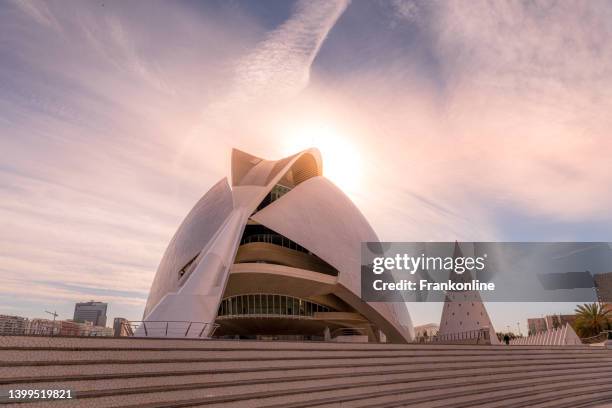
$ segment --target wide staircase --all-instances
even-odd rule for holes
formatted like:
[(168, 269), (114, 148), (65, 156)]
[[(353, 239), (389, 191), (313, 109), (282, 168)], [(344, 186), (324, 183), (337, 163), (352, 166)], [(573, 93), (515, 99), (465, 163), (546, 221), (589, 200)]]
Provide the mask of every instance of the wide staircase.
[(80, 338), (0, 337), (0, 388), (5, 396), (8, 389), (70, 389), (74, 398), (69, 400), (8, 403), (9, 407), (132, 407), (136, 408), (209, 407), (273, 407), (277, 408), (320, 407), (570, 407), (603, 406), (612, 401), (612, 351), (600, 347), (488, 346), (418, 344), (409, 345), (320, 343), (112, 338)]

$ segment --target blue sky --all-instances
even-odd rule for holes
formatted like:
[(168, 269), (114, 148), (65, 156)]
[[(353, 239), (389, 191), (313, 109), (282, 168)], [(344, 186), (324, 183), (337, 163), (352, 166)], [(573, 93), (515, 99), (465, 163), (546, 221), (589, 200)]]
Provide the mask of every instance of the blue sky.
[[(273, 160), (313, 144), (322, 150), (326, 174), (354, 200), (383, 240), (610, 241), (611, 221), (612, 127), (612, 6), (611, 2), (359, 1), (266, 1), (172, 2), (64, 2), (8, 1), (0, 4), (0, 229), (0, 312), (43, 317), (45, 309), (57, 309), (62, 319), (71, 317), (74, 301), (108, 300), (110, 315), (139, 320), (158, 261), (181, 219), (204, 192), (229, 172), (229, 157), (232, 146)], [(502, 328), (541, 313), (572, 311), (573, 304), (506, 305), (496, 304), (490, 306), (493, 323)], [(439, 320), (438, 305), (410, 305), (416, 324)]]

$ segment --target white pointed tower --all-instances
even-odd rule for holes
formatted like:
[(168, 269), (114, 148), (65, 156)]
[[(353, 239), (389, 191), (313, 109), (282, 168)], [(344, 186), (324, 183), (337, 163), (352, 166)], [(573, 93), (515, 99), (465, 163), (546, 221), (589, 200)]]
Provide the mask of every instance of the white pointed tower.
[[(440, 322), (438, 336), (441, 338), (451, 338), (456, 334), (459, 338), (463, 334), (487, 328), (491, 340), (491, 344), (499, 344), (495, 331), (484, 304), (478, 291), (448, 291), (446, 295)], [(468, 270), (462, 274), (458, 274), (453, 271), (450, 278), (452, 282), (472, 282), (472, 273)], [(462, 250), (456, 241), (453, 256), (453, 258), (463, 257)]]

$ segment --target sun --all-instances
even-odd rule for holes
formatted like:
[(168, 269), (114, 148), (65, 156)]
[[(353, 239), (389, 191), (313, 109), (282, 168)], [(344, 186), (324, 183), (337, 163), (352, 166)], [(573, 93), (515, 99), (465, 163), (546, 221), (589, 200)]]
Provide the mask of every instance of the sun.
[(318, 148), (323, 158), (323, 175), (347, 193), (354, 192), (358, 189), (361, 181), (361, 155), (348, 136), (329, 123), (310, 123), (287, 128), (283, 133), (284, 154), (288, 155), (312, 147)]

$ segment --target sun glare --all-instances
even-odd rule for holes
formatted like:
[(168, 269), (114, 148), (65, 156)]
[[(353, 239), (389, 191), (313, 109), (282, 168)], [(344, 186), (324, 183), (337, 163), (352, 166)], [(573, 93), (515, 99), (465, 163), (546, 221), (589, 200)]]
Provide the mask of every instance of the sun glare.
[(323, 174), (346, 193), (358, 190), (361, 176), (361, 158), (359, 152), (345, 134), (343, 134), (329, 124), (322, 123), (297, 126), (291, 128), (284, 132), (285, 148), (284, 154), (288, 155), (312, 147), (318, 148), (323, 158)]

